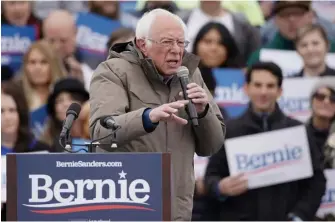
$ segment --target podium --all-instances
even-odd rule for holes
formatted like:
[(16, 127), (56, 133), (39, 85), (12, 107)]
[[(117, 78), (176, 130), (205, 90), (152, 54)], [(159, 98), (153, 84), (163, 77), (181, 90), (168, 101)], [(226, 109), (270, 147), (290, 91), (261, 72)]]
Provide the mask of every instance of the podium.
[(80, 154), (48, 153), (50, 154), (7, 154), (7, 221), (22, 221), (26, 220), (35, 221), (110, 221), (114, 220), (119, 221), (171, 221), (171, 163), (170, 154), (166, 153), (106, 153), (100, 154), (96, 153)]

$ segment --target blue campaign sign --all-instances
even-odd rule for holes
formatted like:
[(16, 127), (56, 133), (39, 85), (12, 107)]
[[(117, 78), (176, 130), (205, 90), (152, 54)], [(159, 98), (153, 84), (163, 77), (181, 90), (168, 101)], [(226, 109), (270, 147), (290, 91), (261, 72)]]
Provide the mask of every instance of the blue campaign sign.
[(236, 117), (242, 114), (246, 110), (248, 102), (249, 101), (243, 90), (243, 87), (245, 80), (244, 74), (242, 70), (238, 69), (214, 69), (213, 71), (215, 78), (217, 82), (217, 86), (215, 92), (215, 99), (219, 106), (224, 107), (230, 117)]
[(162, 221), (163, 206), (162, 201), (162, 155), (157, 153), (133, 154), (112, 153), (114, 154), (35, 154), (18, 154), (16, 158), (17, 172), (17, 220), (48, 221), (66, 221), (70, 220), (83, 221), (93, 220), (97, 221), (102, 220), (130, 221), (149, 220)]
[(21, 66), (24, 53), (26, 52), (32, 43), (36, 39), (35, 34), (35, 30), (33, 26), (20, 27), (14, 26), (5, 25), (1, 25), (1, 65), (8, 65), (15, 72), (19, 70)]
[(36, 138), (40, 138), (39, 137), (44, 130), (44, 128), (46, 121), (48, 117), (46, 105), (44, 105), (39, 108), (35, 110), (30, 113), (30, 126), (32, 131)]
[(121, 0), (120, 3), (120, 7), (122, 12), (136, 11), (134, 10), (136, 10), (137, 2), (137, 1)]
[(94, 14), (86, 12), (82, 12), (77, 14), (76, 18), (76, 22), (78, 30), (77, 37), (77, 44), (83, 61), (89, 65), (93, 69), (97, 68), (97, 65), (106, 59), (108, 50), (106, 46), (110, 35), (113, 31), (121, 27), (121, 23), (119, 21), (111, 20), (107, 18)]

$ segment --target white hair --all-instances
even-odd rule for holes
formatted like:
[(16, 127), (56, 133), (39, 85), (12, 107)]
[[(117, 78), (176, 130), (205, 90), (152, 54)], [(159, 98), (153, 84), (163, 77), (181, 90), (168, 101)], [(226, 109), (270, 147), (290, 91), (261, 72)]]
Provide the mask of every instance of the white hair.
[(186, 39), (187, 29), (187, 28), (185, 24), (182, 19), (178, 16), (166, 10), (162, 9), (155, 9), (151, 11), (144, 14), (139, 20), (136, 27), (136, 38), (141, 39), (146, 39), (150, 38), (150, 33), (152, 25), (156, 18), (158, 16), (162, 15), (169, 16), (177, 21), (182, 27), (184, 31), (184, 35)]

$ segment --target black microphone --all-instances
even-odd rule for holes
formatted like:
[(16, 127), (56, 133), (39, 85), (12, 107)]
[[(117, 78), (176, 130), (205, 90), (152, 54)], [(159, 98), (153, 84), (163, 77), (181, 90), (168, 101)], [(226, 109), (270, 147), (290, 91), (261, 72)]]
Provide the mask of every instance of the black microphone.
[(188, 110), (188, 114), (192, 122), (193, 126), (199, 126), (198, 119), (198, 115), (194, 104), (191, 99), (189, 99), (186, 90), (187, 92), (187, 86), (190, 82), (189, 81), (189, 71), (186, 66), (182, 66), (178, 68), (177, 75), (179, 78), (185, 100), (189, 100), (189, 102), (187, 105)]
[(100, 125), (107, 129), (118, 130), (116, 129), (120, 128), (120, 125), (118, 125), (112, 116), (104, 116), (100, 118)]
[(72, 103), (69, 107), (66, 113), (66, 118), (64, 122), (62, 130), (60, 134), (60, 138), (66, 138), (68, 133), (70, 130), (74, 121), (75, 120), (77, 119), (81, 110), (81, 106), (77, 103)]

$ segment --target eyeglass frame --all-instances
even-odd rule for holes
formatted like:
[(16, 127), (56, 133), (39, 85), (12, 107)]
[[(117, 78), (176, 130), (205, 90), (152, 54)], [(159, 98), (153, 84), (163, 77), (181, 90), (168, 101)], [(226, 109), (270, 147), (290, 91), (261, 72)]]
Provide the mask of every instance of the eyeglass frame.
[(335, 102), (335, 95), (331, 94), (332, 95), (326, 95), (323, 93), (315, 92), (313, 95), (313, 99), (315, 99), (321, 102), (324, 102), (327, 98), (329, 101), (329, 102), (334, 104)]
[[(187, 40), (183, 41), (172, 39), (165, 39), (160, 41), (160, 42), (153, 39), (146, 38), (146, 40), (148, 40), (154, 43), (162, 46), (168, 48), (172, 48), (176, 42), (177, 44), (177, 46), (181, 48), (186, 48), (190, 43), (191, 42)], [(170, 43), (165, 44), (164, 45), (164, 41), (165, 41)], [(178, 45), (180, 44), (183, 44), (183, 46)]]

